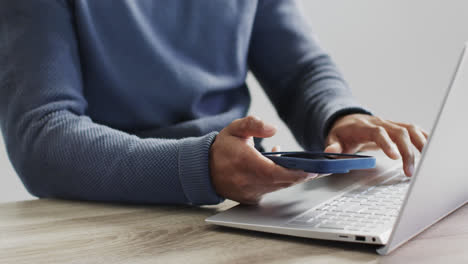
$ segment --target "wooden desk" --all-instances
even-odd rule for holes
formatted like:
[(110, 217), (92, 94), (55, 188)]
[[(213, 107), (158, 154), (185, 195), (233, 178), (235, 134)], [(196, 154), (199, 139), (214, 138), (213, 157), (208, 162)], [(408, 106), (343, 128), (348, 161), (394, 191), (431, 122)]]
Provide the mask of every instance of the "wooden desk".
[(204, 219), (220, 210), (226, 209), (235, 204), (229, 201), (217, 206), (199, 208), (179, 206), (155, 206), (121, 205), (51, 200), (35, 200), (29, 201), (0, 204), (0, 263), (183, 263), (342, 263), (468, 263), (468, 206), (463, 207), (389, 256), (379, 257), (371, 246), (299, 238), (219, 227), (206, 224)]

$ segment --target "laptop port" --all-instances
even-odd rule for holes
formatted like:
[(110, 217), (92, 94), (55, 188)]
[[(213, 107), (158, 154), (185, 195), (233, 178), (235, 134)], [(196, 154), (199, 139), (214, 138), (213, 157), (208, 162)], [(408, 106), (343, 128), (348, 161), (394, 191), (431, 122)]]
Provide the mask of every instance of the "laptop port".
[(365, 236), (355, 236), (355, 240), (358, 241), (366, 241), (366, 240)]

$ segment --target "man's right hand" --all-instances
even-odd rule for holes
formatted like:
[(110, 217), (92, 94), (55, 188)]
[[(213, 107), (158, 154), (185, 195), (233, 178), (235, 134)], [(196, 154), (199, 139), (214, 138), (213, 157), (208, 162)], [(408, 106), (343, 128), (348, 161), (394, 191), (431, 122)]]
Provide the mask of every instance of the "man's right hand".
[(318, 174), (311, 174), (303, 171), (287, 169), (276, 164), (255, 149), (254, 144), (253, 137), (258, 137), (265, 138), (273, 136), (276, 132), (275, 128), (252, 116), (235, 120), (218, 134), (210, 150), (210, 170), (212, 182), (216, 191), (221, 196), (245, 204), (257, 204), (264, 194), (315, 178)]

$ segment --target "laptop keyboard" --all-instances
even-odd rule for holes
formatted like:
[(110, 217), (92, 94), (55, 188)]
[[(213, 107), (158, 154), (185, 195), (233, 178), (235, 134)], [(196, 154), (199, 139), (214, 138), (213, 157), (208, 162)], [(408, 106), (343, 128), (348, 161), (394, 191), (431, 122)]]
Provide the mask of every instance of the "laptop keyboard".
[(324, 203), (302, 214), (288, 222), (287, 225), (312, 227), (322, 229), (343, 230), (359, 232), (378, 232), (390, 229), (395, 221), (399, 211), (411, 179), (399, 173), (394, 176), (374, 186), (362, 186)]

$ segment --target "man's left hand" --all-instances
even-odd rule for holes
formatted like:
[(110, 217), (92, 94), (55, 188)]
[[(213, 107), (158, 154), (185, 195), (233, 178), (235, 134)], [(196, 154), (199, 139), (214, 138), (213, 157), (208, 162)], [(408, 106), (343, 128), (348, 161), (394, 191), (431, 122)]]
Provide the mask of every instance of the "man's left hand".
[(325, 152), (340, 153), (355, 153), (359, 151), (375, 148), (381, 148), (386, 155), (392, 159), (397, 159), (402, 158), (404, 171), (407, 176), (412, 176), (414, 172), (415, 160), (415, 155), (413, 145), (421, 152), (427, 141), (428, 134), (423, 130), (415, 125), (385, 120), (379, 117), (362, 114), (350, 114), (342, 117), (335, 121), (326, 139), (326, 145)]

